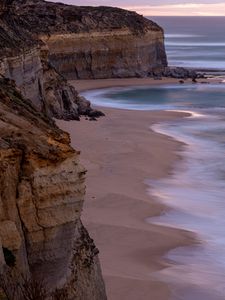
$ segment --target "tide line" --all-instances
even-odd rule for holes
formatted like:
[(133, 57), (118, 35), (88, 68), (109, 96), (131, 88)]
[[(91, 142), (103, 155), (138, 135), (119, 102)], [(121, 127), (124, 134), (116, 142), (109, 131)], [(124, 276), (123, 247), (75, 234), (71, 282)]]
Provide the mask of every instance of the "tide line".
[(187, 117), (191, 118), (199, 118), (206, 117), (206, 115), (198, 113), (193, 111), (185, 110), (167, 110), (165, 111), (178, 112), (191, 114), (190, 115), (190, 116)]

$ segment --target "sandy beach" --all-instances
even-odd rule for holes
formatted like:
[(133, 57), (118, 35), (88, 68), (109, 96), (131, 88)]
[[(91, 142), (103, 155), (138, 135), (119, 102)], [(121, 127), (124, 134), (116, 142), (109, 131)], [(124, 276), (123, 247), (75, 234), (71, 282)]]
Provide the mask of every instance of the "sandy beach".
[[(166, 84), (178, 83), (180, 79), (170, 78), (166, 77), (166, 78), (159, 79), (147, 78), (126, 78), (120, 79), (122, 78), (107, 79), (85, 80), (74, 80), (69, 82), (76, 87), (76, 89), (80, 92), (87, 90), (97, 89), (104, 88), (116, 87), (137, 86), (155, 85)], [(200, 79), (199, 82), (209, 82), (212, 80), (210, 79)], [(186, 78), (185, 83), (192, 83), (191, 79), (187, 79)]]
[[(188, 245), (194, 242), (194, 238), (189, 232), (151, 224), (144, 221), (147, 217), (159, 215), (168, 208), (157, 201), (147, 193), (146, 179), (157, 179), (167, 176), (171, 173), (174, 162), (181, 158), (176, 152), (182, 149), (182, 144), (169, 137), (154, 132), (149, 128), (153, 124), (174, 118), (183, 118), (183, 114), (175, 112), (163, 112), (135, 111), (99, 108), (107, 115), (96, 122), (91, 122), (82, 118), (81, 122), (73, 121), (69, 122), (56, 121), (61, 128), (70, 133), (72, 146), (81, 151), (81, 161), (87, 170), (87, 191), (82, 218), (91, 235), (100, 251), (100, 258), (108, 296), (109, 300), (127, 299), (132, 300), (168, 300), (171, 292), (168, 286), (154, 277), (154, 272), (170, 265), (162, 256), (168, 251), (179, 246)], [(143, 80), (135, 79), (129, 80), (113, 80), (81, 81), (75, 84), (76, 88), (84, 91), (87, 87), (94, 88), (113, 86), (133, 84), (137, 85), (141, 82), (145, 84), (156, 83), (151, 79)]]

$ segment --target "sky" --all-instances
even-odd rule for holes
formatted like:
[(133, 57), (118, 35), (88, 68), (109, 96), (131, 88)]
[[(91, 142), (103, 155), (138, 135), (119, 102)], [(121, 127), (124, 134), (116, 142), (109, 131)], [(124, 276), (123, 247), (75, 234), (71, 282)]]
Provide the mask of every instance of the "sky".
[(194, 16), (221, 16), (221, 15), (225, 16), (225, 0), (179, 0), (181, 1), (175, 0), (50, 0), (56, 2), (61, 2), (69, 4), (80, 5), (85, 5), (98, 6), (102, 5), (107, 6), (115, 6), (131, 10), (134, 10), (143, 15), (150, 16), (162, 16), (173, 15), (183, 16), (187, 15)]

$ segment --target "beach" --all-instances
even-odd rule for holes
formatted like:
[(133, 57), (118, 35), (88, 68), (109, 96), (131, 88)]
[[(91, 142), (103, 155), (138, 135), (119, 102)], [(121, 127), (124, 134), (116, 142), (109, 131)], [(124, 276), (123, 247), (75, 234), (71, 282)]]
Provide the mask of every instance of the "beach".
[(189, 1), (123, 1), (21, 0), (1, 0), (0, 5), (0, 130), (0, 299), (48, 299), (109, 300), (225, 300), (225, 68), (225, 10), (225, 1), (199, 0), (196, 5)]
[[(148, 78), (125, 78), (121, 79), (121, 78), (106, 79), (84, 80), (73, 80), (69, 82), (75, 87), (78, 92), (82, 92), (88, 90), (105, 88), (118, 87), (141, 86), (154, 85), (169, 84), (178, 83), (180, 79), (165, 77), (164, 77), (160, 79), (147, 77)], [(200, 82), (210, 82), (210, 80), (206, 79), (199, 79)], [(193, 81), (190, 79), (186, 79), (185, 81), (186, 83), (190, 83)]]
[[(184, 113), (160, 111), (135, 111), (105, 108), (97, 108), (102, 110), (106, 116), (91, 122), (82, 118), (80, 122), (74, 121), (67, 122), (63, 121), (57, 121), (58, 126), (70, 134), (72, 147), (81, 151), (80, 160), (87, 170), (87, 190), (82, 217), (83, 222), (100, 251), (100, 259), (107, 292), (108, 299), (115, 300), (125, 299), (142, 300), (151, 299), (164, 300), (169, 299), (171, 291), (167, 284), (154, 277), (154, 272), (169, 266), (170, 262), (162, 257), (170, 250), (181, 246), (190, 245), (195, 242), (194, 235), (187, 231), (168, 227), (150, 224), (146, 222), (146, 218), (159, 215), (169, 209), (164, 205), (156, 201), (146, 190), (150, 188), (144, 183), (148, 179), (159, 179), (171, 175), (174, 163), (181, 159), (181, 152), (183, 144), (167, 136), (155, 132), (150, 129), (150, 125), (166, 121), (184, 117)], [(147, 84), (164, 81), (156, 81), (152, 79), (141, 80), (137, 79), (123, 80), (106, 80), (73, 82), (79, 91), (89, 88), (98, 88), (118, 85)]]

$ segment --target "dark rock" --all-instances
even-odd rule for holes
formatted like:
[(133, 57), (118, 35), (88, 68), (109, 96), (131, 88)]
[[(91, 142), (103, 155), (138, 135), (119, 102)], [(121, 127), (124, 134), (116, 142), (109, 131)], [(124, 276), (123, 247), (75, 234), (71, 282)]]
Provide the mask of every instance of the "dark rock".
[(92, 121), (96, 121), (98, 120), (94, 117), (90, 117), (89, 120)]
[(163, 75), (166, 77), (170, 77), (179, 79), (196, 78), (197, 78), (197, 74), (195, 70), (188, 69), (179, 67), (167, 67), (164, 72)]
[(88, 112), (88, 115), (89, 117), (98, 118), (106, 115), (102, 112), (98, 110), (91, 110)]

